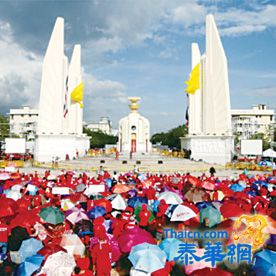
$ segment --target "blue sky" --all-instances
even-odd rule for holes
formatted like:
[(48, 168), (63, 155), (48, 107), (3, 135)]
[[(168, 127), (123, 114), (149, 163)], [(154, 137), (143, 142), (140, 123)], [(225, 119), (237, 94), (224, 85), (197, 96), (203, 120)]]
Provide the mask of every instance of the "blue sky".
[(252, 0), (242, 1), (227, 0), (223, 1), (165, 0), (136, 0), (52, 1), (1, 1), (0, 2), (0, 113), (6, 113), (11, 108), (16, 108), (26, 104), (34, 107), (38, 107), (42, 62), (56, 17), (61, 16), (65, 18), (65, 41), (66, 55), (71, 56), (73, 44), (80, 43), (82, 47), (82, 61), (85, 83), (84, 118), (86, 122), (97, 122), (101, 116), (109, 116), (115, 128), (119, 119), (128, 113), (127, 96), (138, 96), (142, 98), (140, 112), (151, 120), (151, 133), (167, 130), (185, 122), (186, 99), (184, 82), (188, 77), (190, 69), (190, 49), (192, 41), (199, 43), (201, 52), (205, 50), (205, 16), (209, 13), (214, 14), (228, 60), (229, 76), (232, 108), (250, 108), (252, 104), (265, 103), (274, 109), (276, 105), (276, 1), (256, 1)]

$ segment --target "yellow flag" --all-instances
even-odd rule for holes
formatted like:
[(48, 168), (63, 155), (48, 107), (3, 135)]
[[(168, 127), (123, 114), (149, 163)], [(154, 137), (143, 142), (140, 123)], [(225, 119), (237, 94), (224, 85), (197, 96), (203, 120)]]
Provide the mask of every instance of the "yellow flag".
[(75, 102), (79, 103), (80, 107), (83, 108), (83, 98), (84, 84), (82, 81), (81, 83), (77, 85), (74, 89), (71, 94), (71, 100)]
[(187, 84), (187, 87), (185, 91), (189, 94), (194, 94), (196, 90), (198, 90), (200, 87), (200, 63), (198, 63), (192, 70), (190, 74), (190, 76), (189, 80), (184, 83)]

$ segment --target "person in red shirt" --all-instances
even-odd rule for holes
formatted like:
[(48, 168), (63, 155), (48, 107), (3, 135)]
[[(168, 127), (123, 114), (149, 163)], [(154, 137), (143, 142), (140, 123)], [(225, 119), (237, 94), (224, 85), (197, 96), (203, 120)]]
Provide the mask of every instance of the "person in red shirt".
[(144, 204), (143, 203), (141, 211), (139, 215), (139, 226), (143, 227), (147, 227), (149, 223), (149, 219), (151, 214), (149, 210), (148, 211), (147, 206), (148, 205)]
[(9, 230), (9, 226), (6, 223), (6, 218), (0, 218), (0, 262), (2, 262), (5, 258), (6, 260), (7, 254), (7, 246)]
[(158, 210), (157, 215), (156, 213), (157, 218), (162, 218), (163, 221), (165, 217), (165, 214), (169, 206), (170, 205), (166, 204), (165, 200), (163, 198), (160, 202), (160, 204), (158, 206)]
[(104, 223), (104, 219), (103, 217), (99, 217), (95, 219), (93, 224), (93, 228), (94, 236), (98, 238), (103, 237), (101, 236), (106, 235), (106, 229), (103, 224)]
[(74, 272), (72, 275), (72, 276), (76, 275), (89, 276), (93, 276), (93, 273), (90, 269), (89, 271), (90, 261), (88, 257), (84, 257), (86, 258), (80, 258), (76, 260), (76, 262), (77, 266), (75, 267)]
[(155, 189), (151, 186), (146, 190), (146, 196), (148, 200), (148, 204), (151, 205), (156, 198), (156, 193)]
[(122, 215), (121, 214), (117, 214), (116, 218), (114, 220), (113, 218), (112, 224), (112, 228), (114, 237), (117, 237), (123, 232), (124, 228), (124, 227), (126, 223), (122, 218)]
[(103, 235), (99, 237), (99, 243), (95, 244), (92, 248), (91, 256), (92, 255), (93, 270), (97, 276), (110, 276), (111, 270), (111, 247), (109, 244), (107, 240), (106, 235)]
[(42, 201), (42, 199), (40, 195), (39, 196), (39, 192), (36, 192), (36, 195), (34, 196), (32, 201), (33, 207), (37, 207), (41, 205)]

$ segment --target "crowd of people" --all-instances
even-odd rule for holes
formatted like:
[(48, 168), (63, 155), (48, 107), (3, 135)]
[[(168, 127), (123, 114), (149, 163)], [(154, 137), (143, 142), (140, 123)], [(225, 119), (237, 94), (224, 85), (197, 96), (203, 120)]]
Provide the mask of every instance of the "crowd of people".
[[(80, 174), (72, 171), (61, 171), (59, 175), (54, 175), (47, 169), (43, 175), (36, 173), (11, 172), (0, 171), (0, 275), (47, 275), (51, 276), (72, 275), (151, 275), (155, 276), (174, 275), (275, 275), (275, 268), (260, 267), (255, 263), (243, 263), (236, 266), (223, 261), (215, 264), (207, 260), (193, 263), (179, 257), (177, 245), (184, 243), (185, 239), (164, 236), (164, 229), (172, 229), (176, 231), (215, 230), (224, 230), (231, 234), (223, 240), (223, 246), (232, 243), (231, 236), (236, 219), (244, 215), (250, 216), (258, 214), (265, 218), (264, 232), (268, 239), (253, 253), (265, 251), (275, 255), (276, 183), (276, 171), (262, 175), (253, 175), (245, 171), (235, 178), (216, 178), (214, 168), (198, 177), (188, 174), (176, 173), (172, 174), (140, 173), (138, 169), (128, 173), (107, 172), (101, 167), (95, 176), (90, 176), (84, 172)], [(199, 252), (204, 246), (205, 241), (197, 237), (188, 242), (194, 244), (195, 252)]]

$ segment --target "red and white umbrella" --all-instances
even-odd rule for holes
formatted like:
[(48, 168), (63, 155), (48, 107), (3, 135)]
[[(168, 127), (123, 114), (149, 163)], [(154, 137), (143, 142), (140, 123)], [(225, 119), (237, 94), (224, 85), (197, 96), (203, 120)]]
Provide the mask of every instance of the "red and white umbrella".
[(192, 218), (197, 217), (197, 214), (190, 208), (186, 206), (182, 205), (178, 205), (172, 212), (172, 214), (170, 220), (173, 221), (186, 221)]

